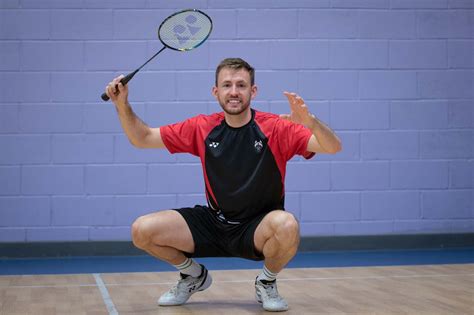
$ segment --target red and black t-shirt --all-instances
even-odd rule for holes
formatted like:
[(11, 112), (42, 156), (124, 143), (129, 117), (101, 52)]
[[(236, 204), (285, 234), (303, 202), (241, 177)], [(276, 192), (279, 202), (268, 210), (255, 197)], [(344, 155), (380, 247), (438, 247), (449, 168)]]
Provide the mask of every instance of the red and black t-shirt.
[(207, 199), (210, 207), (216, 210), (221, 210), (226, 218), (240, 221), (276, 209), (284, 209), (284, 183), (287, 161), (297, 154), (301, 155), (308, 159), (315, 154), (307, 151), (307, 145), (312, 133), (304, 126), (280, 119), (278, 115), (256, 111), (252, 109), (252, 118), (248, 124), (238, 128), (234, 128), (228, 125), (225, 121), (223, 112), (210, 115), (200, 115), (178, 123), (161, 127), (160, 130), (163, 141), (170, 153), (189, 153), (199, 157), (203, 167)]

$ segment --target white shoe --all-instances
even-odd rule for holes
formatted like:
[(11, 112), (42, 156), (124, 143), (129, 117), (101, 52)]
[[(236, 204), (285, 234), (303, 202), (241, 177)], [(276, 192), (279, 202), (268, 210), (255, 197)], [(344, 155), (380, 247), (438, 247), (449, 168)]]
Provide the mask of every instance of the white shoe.
[(276, 281), (271, 281), (259, 280), (261, 281), (255, 280), (256, 297), (257, 301), (262, 304), (263, 308), (267, 311), (273, 311), (275, 312), (280, 311), (284, 311), (288, 310), (288, 305), (286, 301), (279, 295), (277, 288)]
[(182, 305), (189, 299), (191, 295), (199, 291), (202, 291), (206, 289), (210, 286), (212, 282), (212, 278), (205, 267), (201, 264), (202, 270), (201, 275), (197, 277), (193, 277), (189, 275), (180, 274), (181, 278), (169, 291), (165, 293), (159, 298), (158, 303), (161, 306), (165, 306)]

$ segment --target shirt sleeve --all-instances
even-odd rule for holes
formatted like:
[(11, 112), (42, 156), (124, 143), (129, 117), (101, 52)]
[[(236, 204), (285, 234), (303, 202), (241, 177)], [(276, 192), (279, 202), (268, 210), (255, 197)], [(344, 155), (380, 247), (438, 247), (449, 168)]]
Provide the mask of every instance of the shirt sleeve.
[(181, 122), (160, 127), (160, 131), (162, 139), (166, 147), (170, 153), (189, 153), (198, 156), (197, 132), (199, 116), (197, 116)]
[(283, 153), (287, 160), (289, 160), (295, 155), (300, 155), (307, 159), (311, 158), (316, 154), (307, 150), (308, 143), (312, 135), (311, 131), (307, 128), (300, 124), (297, 124), (289, 121), (281, 120), (280, 128), (280, 140), (279, 142)]

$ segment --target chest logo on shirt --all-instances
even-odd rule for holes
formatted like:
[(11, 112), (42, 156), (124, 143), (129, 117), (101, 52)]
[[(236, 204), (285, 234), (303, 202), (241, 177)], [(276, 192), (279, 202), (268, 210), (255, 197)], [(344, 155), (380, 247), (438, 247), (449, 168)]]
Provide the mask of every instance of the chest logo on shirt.
[(263, 148), (263, 144), (262, 140), (256, 140), (254, 144), (255, 151), (258, 153), (260, 153), (261, 152)]
[(220, 142), (211, 142), (209, 145), (209, 147), (216, 148), (218, 147), (219, 143)]

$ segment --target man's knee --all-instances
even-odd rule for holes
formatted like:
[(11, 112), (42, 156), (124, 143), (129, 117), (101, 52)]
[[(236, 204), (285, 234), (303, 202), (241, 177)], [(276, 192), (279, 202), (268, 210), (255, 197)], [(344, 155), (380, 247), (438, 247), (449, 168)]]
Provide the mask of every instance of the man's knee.
[(147, 246), (150, 242), (150, 236), (151, 238), (150, 232), (148, 227), (149, 225), (147, 221), (149, 221), (146, 215), (140, 217), (135, 220), (131, 227), (131, 231), (133, 244), (137, 247), (142, 249)]
[(294, 215), (286, 211), (282, 211), (276, 216), (274, 224), (275, 228), (275, 233), (278, 238), (283, 241), (287, 241), (288, 243), (297, 244), (299, 243), (299, 225), (297, 220)]

